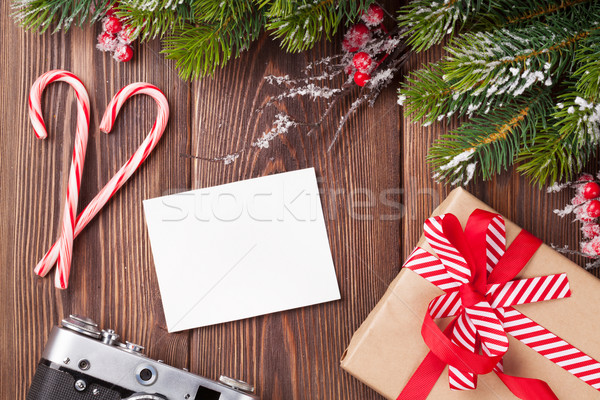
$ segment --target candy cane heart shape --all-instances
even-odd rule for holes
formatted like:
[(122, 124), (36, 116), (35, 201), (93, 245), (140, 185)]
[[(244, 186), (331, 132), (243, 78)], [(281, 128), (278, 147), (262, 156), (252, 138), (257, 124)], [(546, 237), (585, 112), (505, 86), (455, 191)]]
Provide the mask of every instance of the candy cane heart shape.
[[(108, 133), (112, 130), (117, 114), (127, 99), (138, 94), (145, 94), (150, 96), (156, 101), (158, 108), (158, 115), (152, 129), (137, 150), (121, 168), (99, 192), (79, 215), (77, 219), (74, 233), (75, 237), (82, 231), (108, 201), (124, 184), (144, 161), (155, 147), (164, 133), (169, 117), (169, 107), (165, 95), (155, 86), (145, 83), (133, 83), (120, 90), (113, 98), (109, 104), (100, 125), (102, 131)], [(56, 260), (59, 254), (57, 241), (43, 257), (51, 262)], [(48, 273), (49, 269), (36, 268), (35, 272), (40, 276), (44, 276)]]
[(88, 94), (82, 82), (73, 73), (63, 70), (52, 70), (41, 75), (32, 86), (28, 102), (30, 119), (37, 137), (43, 139), (48, 137), (41, 110), (41, 99), (42, 93), (46, 86), (53, 82), (60, 81), (66, 82), (75, 89), (77, 100), (77, 116), (75, 142), (69, 176), (60, 238), (55, 245), (58, 254), (51, 262), (45, 256), (38, 264), (36, 269), (49, 270), (57, 261), (61, 279), (56, 282), (57, 287), (66, 288), (67, 283), (65, 277), (68, 278), (68, 273), (70, 268), (76, 218), (79, 191), (88, 138), (89, 124), (89, 113), (90, 107)]

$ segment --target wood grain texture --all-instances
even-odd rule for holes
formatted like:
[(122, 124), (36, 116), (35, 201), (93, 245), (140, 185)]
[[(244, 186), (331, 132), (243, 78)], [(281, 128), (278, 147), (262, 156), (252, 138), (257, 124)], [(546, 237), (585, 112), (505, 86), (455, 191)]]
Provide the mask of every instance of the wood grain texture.
[[(451, 188), (434, 183), (425, 159), (428, 147), (446, 128), (440, 124), (425, 129), (407, 122), (396, 104), (395, 85), (384, 91), (374, 107), (360, 111), (348, 124), (333, 151), (326, 152), (341, 110), (337, 110), (318, 133), (308, 136), (301, 130), (277, 138), (267, 150), (246, 152), (232, 165), (185, 158), (181, 153), (212, 157), (230, 153), (246, 146), (270, 128), (276, 110), (259, 115), (253, 111), (280, 90), (265, 83), (264, 76), (271, 74), (299, 75), (304, 65), (340, 49), (339, 37), (304, 54), (288, 55), (265, 35), (246, 52), (212, 77), (198, 82), (181, 82), (172, 65), (161, 55), (158, 41), (136, 46), (134, 62), (120, 65), (94, 48), (98, 27), (76, 28), (68, 33), (38, 35), (20, 30), (9, 17), (9, 2), (3, 2), (0, 11), (0, 71), (3, 89), (0, 93), (0, 201), (2, 324), (0, 328), (0, 349), (4, 367), (0, 372), (0, 399), (24, 399), (50, 329), (69, 313), (81, 313), (117, 330), (127, 339), (147, 346), (149, 356), (214, 379), (223, 374), (254, 382), (262, 399), (349, 399), (374, 400), (382, 398), (339, 368), (339, 359), (354, 332), (379, 299), (420, 236), (423, 221)], [(316, 168), (331, 248), (343, 300), (339, 301), (175, 334), (167, 334), (141, 203), (145, 198), (308, 167)], [(148, 81), (165, 91), (171, 107), (171, 120), (163, 138), (148, 160), (75, 242), (70, 288), (62, 292), (55, 289), (52, 278), (40, 279), (33, 274), (33, 267), (58, 235), (74, 130), (75, 102), (72, 90), (65, 84), (52, 84), (44, 94), (43, 108), (50, 135), (46, 141), (36, 140), (29, 124), (26, 105), (29, 88), (38, 75), (53, 68), (66, 68), (81, 77), (91, 96), (92, 120), (80, 201), (84, 206), (138, 146), (154, 120), (155, 105), (149, 98), (134, 98), (123, 108), (112, 134), (102, 135), (97, 129), (103, 109), (117, 89), (136, 81)], [(576, 245), (576, 228), (567, 220), (561, 220), (550, 212), (568, 201), (569, 193), (548, 195), (511, 171), (489, 182), (470, 184), (470, 191), (548, 243)], [(309, 119), (323, 106), (311, 101), (290, 101), (279, 106), (298, 118)], [(442, 51), (437, 48), (411, 58), (406, 71), (438, 58)]]

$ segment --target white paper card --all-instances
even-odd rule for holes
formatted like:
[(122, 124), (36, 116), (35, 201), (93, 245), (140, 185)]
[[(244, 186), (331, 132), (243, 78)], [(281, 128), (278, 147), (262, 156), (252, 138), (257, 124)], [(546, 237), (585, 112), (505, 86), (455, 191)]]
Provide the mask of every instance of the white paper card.
[(151, 199), (144, 201), (144, 209), (168, 330), (172, 332), (226, 322), (341, 299), (326, 231), (314, 168), (309, 168)]

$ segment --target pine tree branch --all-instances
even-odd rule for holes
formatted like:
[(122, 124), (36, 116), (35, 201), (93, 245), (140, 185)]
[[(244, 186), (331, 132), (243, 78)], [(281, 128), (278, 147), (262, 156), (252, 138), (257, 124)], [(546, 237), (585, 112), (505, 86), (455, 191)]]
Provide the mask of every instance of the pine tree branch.
[(399, 103), (404, 106), (406, 115), (410, 115), (413, 122), (422, 119), (422, 126), (428, 126), (435, 122), (455, 116), (459, 117), (466, 116), (470, 117), (477, 112), (486, 114), (495, 107), (509, 102), (513, 95), (506, 93), (497, 94), (483, 87), (483, 82), (476, 83), (471, 90), (462, 92), (453, 89), (449, 83), (443, 79), (444, 73), (439, 63), (432, 63), (422, 69), (411, 72), (406, 78), (399, 91)]
[(520, 6), (526, 9), (520, 14), (516, 15), (512, 15), (505, 13), (503, 14), (506, 19), (506, 22), (510, 24), (521, 24), (536, 19), (542, 18), (570, 8), (571, 7), (578, 4), (587, 3), (594, 0), (571, 0), (549, 1), (545, 4), (540, 4), (539, 0), (538, 0), (528, 2), (520, 1)]
[(578, 80), (575, 86), (577, 92), (581, 93), (583, 98), (594, 101), (600, 96), (600, 30), (596, 30), (578, 47), (575, 58), (578, 63), (578, 68), (573, 74), (573, 78)]
[(445, 79), (451, 82), (454, 89), (460, 91), (470, 90), (474, 85), (480, 83), (485, 86), (489, 86), (501, 93), (505, 92), (519, 95), (538, 81), (552, 86), (552, 80), (548, 81), (551, 76), (559, 77), (570, 65), (565, 61), (565, 53), (574, 53), (574, 44), (584, 39), (599, 28), (590, 24), (580, 31), (562, 27), (548, 26), (540, 23), (534, 26), (513, 31), (501, 30), (490, 33), (483, 32), (466, 34), (446, 48), (451, 55), (441, 64), (445, 74)]
[(517, 155), (523, 150), (535, 143), (538, 126), (547, 126), (546, 121), (549, 117), (548, 110), (551, 105), (550, 88), (536, 89), (522, 99), (515, 99), (511, 103), (496, 108), (488, 114), (478, 115), (449, 134), (442, 136), (441, 140), (432, 146), (428, 158), (429, 162), (436, 168), (435, 179), (450, 180), (452, 185), (466, 184), (476, 175), (477, 169), (485, 181), (493, 175), (513, 164)]
[(515, 27), (518, 26), (526, 26), (534, 21), (539, 21), (550, 23), (550, 19), (555, 18), (575, 20), (580, 16), (571, 11), (577, 7), (581, 7), (595, 0), (493, 0), (487, 12), (483, 12), (477, 15), (470, 27), (471, 31), (489, 31), (494, 29)]
[(181, 0), (177, 1), (167, 0), (157, 0), (149, 4), (143, 0), (121, 0), (117, 9), (117, 16), (122, 19), (122, 23), (126, 26), (130, 26), (132, 31), (132, 37), (138, 38), (143, 41), (153, 39), (157, 37), (162, 37), (177, 28), (183, 28), (186, 23), (191, 24), (195, 23), (194, 7), (193, 9), (194, 0)]
[(12, 15), (21, 26), (28, 30), (33, 30), (43, 33), (49, 28), (54, 25), (53, 33), (60, 31), (61, 29), (68, 30), (73, 24), (81, 26), (85, 21), (94, 21), (101, 17), (105, 12), (116, 0), (56, 0), (52, 1), (46, 0), (15, 0), (12, 5), (14, 11)]
[(346, 22), (355, 20), (360, 14), (366, 10), (373, 0), (354, 1), (336, 0), (316, 0), (310, 1), (304, 0), (296, 2), (272, 1), (261, 1), (261, 7), (267, 10), (268, 21), (266, 28), (275, 37), (281, 39), (281, 47), (290, 52), (298, 52), (307, 50), (313, 47), (315, 43), (319, 41), (324, 33), (328, 41), (336, 32), (342, 20)]
[(552, 129), (545, 129), (533, 146), (521, 155), (519, 159), (520, 165), (518, 170), (529, 176), (541, 185), (546, 182), (570, 179), (581, 170), (588, 160), (597, 152), (600, 141), (600, 97), (586, 100), (576, 90), (574, 86), (570, 86), (559, 98), (563, 101), (558, 104), (552, 119), (556, 120)]
[(418, 52), (426, 50), (432, 46), (441, 43), (442, 39), (448, 35), (451, 37), (474, 15), (478, 13), (484, 8), (490, 7), (484, 5), (482, 0), (451, 0), (445, 1), (415, 0), (408, 5), (401, 8), (398, 18), (398, 23), (400, 27), (406, 29), (405, 35), (410, 36), (406, 43)]
[[(197, 1), (195, 6), (202, 18), (198, 25), (185, 24), (183, 28), (177, 29), (165, 39), (163, 51), (168, 59), (174, 59), (180, 75), (183, 79), (196, 78), (214, 73), (217, 68), (225, 65), (232, 57), (237, 58), (242, 51), (248, 49), (251, 43), (257, 39), (265, 22), (265, 18), (263, 14), (257, 11), (256, 7), (250, 0), (237, 0), (233, 2), (227, 2), (208, 0), (201, 2)], [(210, 7), (216, 3), (223, 9), (217, 12), (208, 12)]]

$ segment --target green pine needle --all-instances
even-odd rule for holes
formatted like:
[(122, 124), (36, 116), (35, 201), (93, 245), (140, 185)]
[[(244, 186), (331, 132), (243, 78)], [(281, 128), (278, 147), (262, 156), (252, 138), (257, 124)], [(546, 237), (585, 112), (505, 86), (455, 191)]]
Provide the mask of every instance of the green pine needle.
[(469, 122), (463, 124), (448, 135), (444, 135), (431, 149), (428, 158), (430, 162), (436, 169), (435, 178), (449, 181), (454, 185), (468, 183), (474, 176), (479, 175), (485, 180), (506, 169), (515, 162), (517, 155), (537, 141), (536, 135), (538, 127), (545, 126), (549, 115), (548, 110), (552, 104), (549, 89), (534, 89), (526, 99), (514, 100), (510, 103), (496, 108), (492, 112), (472, 118)]
[(428, 126), (437, 121), (442, 121), (445, 117), (448, 121), (451, 116), (461, 117), (465, 115), (470, 116), (478, 110), (486, 113), (495, 107), (509, 102), (512, 96), (506, 93), (492, 95), (484, 90), (480, 90), (478, 85), (466, 92), (460, 92), (452, 88), (451, 84), (443, 78), (443, 71), (439, 63), (432, 63), (422, 69), (411, 72), (406, 78), (399, 91), (399, 97), (404, 106), (406, 114), (411, 116), (413, 122), (422, 119), (423, 126)]
[[(360, 14), (366, 10), (373, 0), (365, 0), (361, 2), (353, 1), (319, 0), (304, 0), (295, 2), (272, 1), (272, 6), (268, 8), (267, 16), (269, 20), (265, 28), (275, 37), (281, 39), (281, 46), (289, 52), (298, 52), (310, 49), (320, 40), (324, 33), (328, 40), (335, 34), (342, 21), (346, 22), (355, 20)], [(260, 5), (265, 8), (269, 2), (263, 0)]]
[(44, 0), (14, 0), (12, 7), (14, 11), (12, 15), (21, 26), (28, 30), (34, 30), (40, 33), (44, 32), (54, 25), (53, 33), (60, 31), (61, 29), (68, 30), (73, 24), (81, 26), (86, 20), (92, 22), (101, 17), (104, 13), (116, 0), (56, 0), (52, 1)]
[(443, 1), (415, 0), (408, 5), (401, 8), (399, 13), (398, 20), (399, 26), (406, 29), (406, 35), (410, 37), (407, 42), (410, 45), (417, 51), (423, 51), (434, 45), (441, 43), (442, 39), (447, 35), (453, 36), (472, 16), (480, 12), (483, 7), (488, 8), (483, 5), (484, 0), (451, 0)]
[(191, 24), (195, 23), (193, 4), (194, 0), (181, 0), (177, 1), (167, 0), (157, 0), (149, 7), (145, 1), (141, 0), (121, 0), (117, 9), (117, 16), (122, 19), (123, 25), (132, 27), (133, 32), (132, 37), (138, 38), (143, 41), (153, 39), (157, 37), (162, 37), (177, 28), (182, 28), (186, 23)]
[(248, 49), (252, 42), (257, 39), (264, 23), (264, 14), (257, 12), (248, 2), (248, 6), (245, 10), (232, 8), (225, 19), (211, 24), (207, 22), (197, 25), (186, 25), (182, 28), (176, 29), (174, 33), (165, 39), (163, 51), (168, 59), (174, 59), (180, 75), (183, 79), (197, 78), (214, 73), (217, 68), (223, 66), (233, 57), (238, 57), (242, 51)]

